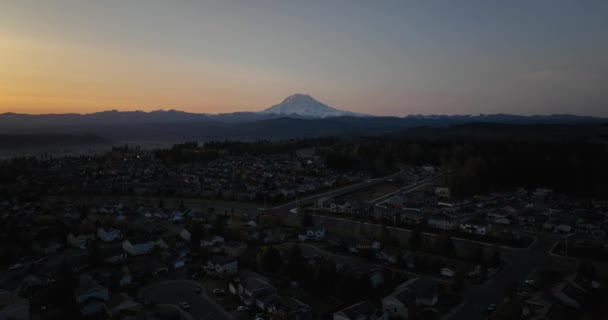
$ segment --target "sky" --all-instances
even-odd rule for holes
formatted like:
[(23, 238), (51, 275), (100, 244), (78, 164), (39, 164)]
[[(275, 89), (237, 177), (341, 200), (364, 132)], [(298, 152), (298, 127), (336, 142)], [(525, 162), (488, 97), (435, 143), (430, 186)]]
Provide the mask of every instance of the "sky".
[(219, 113), (262, 110), (295, 93), (305, 93), (333, 107), (370, 114), (404, 116), (410, 114), (549, 114), (568, 113), (608, 117), (608, 1), (576, 0), (569, 1), (553, 0), (512, 1), (472, 0), (369, 1), (349, 0), (270, 1), (266, 0), (174, 1), (141, 0), (67, 1), (0, 0), (0, 112), (39, 113), (87, 113), (105, 110), (143, 110), (174, 109), (202, 113)]

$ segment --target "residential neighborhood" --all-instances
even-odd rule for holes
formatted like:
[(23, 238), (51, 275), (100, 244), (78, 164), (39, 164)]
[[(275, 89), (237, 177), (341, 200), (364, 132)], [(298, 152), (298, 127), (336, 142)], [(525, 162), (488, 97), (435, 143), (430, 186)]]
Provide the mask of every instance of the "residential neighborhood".
[[(323, 319), (512, 319), (507, 315), (514, 312), (525, 315), (522, 319), (549, 319), (556, 312), (578, 316), (597, 306), (587, 298), (591, 293), (603, 296), (606, 276), (602, 270), (607, 252), (604, 235), (608, 229), (608, 204), (598, 201), (581, 201), (543, 189), (520, 188), (469, 197), (455, 196), (445, 184), (445, 172), (433, 166), (405, 167), (385, 177), (370, 179), (364, 173), (332, 174), (313, 158), (292, 158), (283, 156), (226, 158), (195, 166), (168, 168), (154, 161), (140, 161), (146, 154), (136, 151), (132, 156), (103, 163), (88, 158), (48, 160), (63, 175), (72, 175), (68, 185), (50, 171), (19, 180), (20, 187), (34, 179), (52, 179), (57, 192), (33, 201), (7, 197), (0, 199), (0, 216), (3, 234), (0, 319), (287, 319), (300, 320)], [(158, 192), (163, 187), (182, 191), (161, 197)], [(153, 193), (147, 180), (164, 181)], [(119, 185), (131, 196), (113, 195)], [(119, 181), (129, 173), (139, 179), (128, 179), (130, 186)], [(480, 296), (486, 286), (496, 287), (494, 293)], [(543, 260), (557, 270), (544, 268)], [(104, 197), (88, 195), (98, 191)]]

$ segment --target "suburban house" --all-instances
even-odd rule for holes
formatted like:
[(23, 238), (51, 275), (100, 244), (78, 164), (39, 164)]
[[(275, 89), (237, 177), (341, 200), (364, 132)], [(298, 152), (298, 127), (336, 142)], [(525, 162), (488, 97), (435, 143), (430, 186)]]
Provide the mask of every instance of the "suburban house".
[(325, 236), (325, 229), (321, 227), (314, 227), (306, 230), (305, 233), (299, 234), (298, 237), (299, 240), (302, 241), (310, 240), (319, 241), (323, 240)]
[(105, 242), (111, 242), (115, 240), (120, 239), (122, 233), (118, 230), (114, 229), (105, 230), (104, 228), (100, 228), (97, 230), (97, 234), (98, 238)]
[(124, 262), (127, 258), (127, 254), (120, 243), (115, 245), (105, 246), (99, 248), (100, 254), (104, 262), (111, 264), (118, 264)]
[(451, 194), (450, 191), (451, 190), (447, 187), (437, 187), (435, 190), (435, 194), (439, 197), (445, 198), (449, 198)]
[(565, 305), (573, 308), (580, 309), (582, 305), (585, 301), (587, 297), (587, 290), (582, 287), (574, 281), (566, 281), (558, 283), (551, 290), (552, 295), (561, 301)]
[(94, 240), (95, 236), (91, 234), (80, 234), (76, 235), (70, 232), (67, 236), (67, 243), (76, 248), (82, 249), (86, 249), (87, 246), (89, 242)]
[(555, 218), (557, 219), (550, 219), (545, 222), (542, 227), (544, 231), (551, 231), (557, 233), (569, 233), (573, 231), (573, 228), (570, 222), (566, 221), (563, 219)]
[(390, 247), (386, 246), (380, 250), (376, 253), (376, 257), (379, 259), (383, 260), (392, 264), (397, 264), (399, 260), (399, 255), (403, 254), (402, 253), (400, 249), (396, 247)]
[(267, 297), (275, 295), (276, 289), (270, 284), (260, 278), (251, 276), (242, 280), (236, 279), (228, 285), (231, 293), (238, 295), (241, 301), (246, 305), (250, 306), (254, 305), (262, 310), (266, 310), (269, 306)]
[(321, 197), (315, 201), (315, 206), (319, 208), (327, 208), (327, 210), (330, 206), (331, 201), (332, 203), (332, 199), (328, 197)]
[(106, 312), (109, 317), (113, 319), (123, 319), (129, 316), (136, 316), (139, 311), (143, 310), (143, 306), (139, 303), (135, 301), (128, 295), (124, 293), (119, 293), (114, 295), (106, 302), (105, 306)]
[(424, 278), (414, 278), (399, 286), (393, 293), (382, 300), (382, 305), (385, 312), (389, 313), (391, 318), (399, 318), (406, 319), (415, 318), (416, 315), (410, 313), (420, 309), (417, 307), (431, 307), (437, 304), (438, 300), (437, 282)]
[(465, 275), (469, 273), (470, 271), (474, 269), (474, 267), (468, 263), (458, 260), (448, 260), (445, 264), (440, 270), (440, 275), (450, 278), (454, 277), (455, 274), (459, 272)]
[(212, 256), (207, 262), (204, 268), (206, 273), (211, 276), (217, 276), (222, 278), (226, 275), (236, 274), (238, 271), (238, 262), (236, 259), (223, 256)]
[(44, 254), (49, 254), (54, 253), (62, 247), (62, 245), (55, 241), (35, 241), (32, 245), (32, 249), (37, 252)]
[(311, 307), (296, 299), (295, 298), (279, 296), (272, 305), (268, 307), (268, 312), (271, 316), (271, 318), (283, 319), (288, 320), (311, 320)]
[(476, 234), (481, 235), (486, 235), (490, 233), (493, 226), (485, 220), (487, 219), (480, 217), (476, 217), (460, 223), (460, 230), (464, 232)]
[(512, 217), (516, 217), (518, 215), (518, 211), (515, 209), (509, 206), (505, 206), (505, 207), (500, 208), (491, 212), (487, 214), (487, 218), (498, 224), (502, 224), (506, 225), (511, 224), (511, 219)]
[(224, 239), (222, 236), (216, 235), (208, 235), (208, 236), (201, 240), (201, 246), (206, 248), (223, 247), (224, 243)]
[(429, 216), (428, 221), (428, 225), (433, 228), (437, 229), (446, 230), (452, 230), (458, 228), (459, 224), (458, 219), (452, 217), (442, 213)]
[(351, 204), (347, 200), (341, 199), (340, 199), (333, 201), (330, 205), (330, 211), (333, 212), (338, 213), (342, 213), (347, 212), (351, 210)]
[(405, 204), (406, 200), (405, 196), (397, 194), (396, 194), (392, 196), (387, 200), (386, 199), (386, 204), (387, 204), (393, 207), (401, 207)]
[(368, 320), (388, 320), (389, 314), (381, 309), (377, 307), (371, 302), (366, 300), (355, 304), (338, 311), (333, 314), (333, 320), (359, 320), (363, 319)]
[(12, 293), (4, 290), (0, 290), (0, 319), (29, 320), (30, 318), (30, 308), (29, 301), (26, 299), (18, 297)]
[(102, 313), (105, 312), (105, 303), (109, 298), (109, 290), (99, 284), (89, 275), (83, 275), (79, 277), (79, 285), (75, 291), (76, 298), (81, 307), (81, 313), (84, 317)]
[(191, 238), (191, 234), (188, 229), (183, 228), (179, 233), (180, 238), (184, 240), (185, 241), (189, 242)]
[(122, 246), (125, 251), (131, 255), (135, 256), (147, 254), (151, 253), (154, 249), (155, 245), (154, 241), (149, 239), (137, 238), (131, 238), (123, 241)]
[(246, 249), (247, 248), (247, 244), (243, 242), (231, 240), (227, 241), (224, 245), (224, 253), (229, 256), (233, 257), (237, 257), (241, 255)]

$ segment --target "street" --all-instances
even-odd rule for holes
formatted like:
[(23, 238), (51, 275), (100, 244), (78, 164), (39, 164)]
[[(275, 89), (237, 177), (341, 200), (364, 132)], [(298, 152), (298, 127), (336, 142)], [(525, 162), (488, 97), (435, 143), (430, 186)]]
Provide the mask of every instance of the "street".
[[(158, 304), (168, 304), (177, 306), (184, 301), (189, 304), (191, 310), (184, 310), (180, 307), (184, 311), (190, 314), (194, 319), (203, 320), (229, 320), (233, 318), (210, 298), (206, 294), (205, 289), (200, 285), (191, 281), (167, 281), (144, 288), (139, 291), (139, 300), (152, 302)], [(201, 293), (196, 292), (197, 288), (203, 289)]]

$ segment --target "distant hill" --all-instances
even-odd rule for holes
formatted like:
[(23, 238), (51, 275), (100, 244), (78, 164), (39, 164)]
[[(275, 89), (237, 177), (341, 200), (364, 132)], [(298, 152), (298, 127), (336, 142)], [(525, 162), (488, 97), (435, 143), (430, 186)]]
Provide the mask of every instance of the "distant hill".
[[(403, 134), (411, 135), (440, 136), (446, 132), (456, 135), (476, 134), (482, 136), (501, 134), (507, 135), (518, 134), (519, 127), (508, 127), (515, 125), (592, 125), (608, 123), (608, 119), (565, 114), (561, 115), (548, 115), (526, 116), (503, 114), (479, 115), (412, 115), (405, 117), (385, 117), (364, 115), (332, 108), (316, 100), (308, 95), (296, 94), (287, 98), (280, 103), (260, 112), (240, 112), (220, 114), (199, 114), (173, 110), (165, 111), (161, 110), (149, 112), (136, 111), (120, 112), (115, 110), (88, 114), (57, 114), (33, 115), (10, 113), (0, 114), (0, 134), (14, 139), (13, 145), (38, 145), (40, 141), (44, 141), (42, 135), (52, 134), (57, 136), (48, 138), (46, 145), (62, 144), (95, 143), (95, 139), (102, 139), (116, 144), (125, 143), (171, 143), (193, 140), (199, 141), (232, 139), (237, 140), (282, 139), (325, 136)], [(9, 142), (5, 142), (0, 148), (9, 146)], [(437, 129), (451, 127), (448, 131)]]

